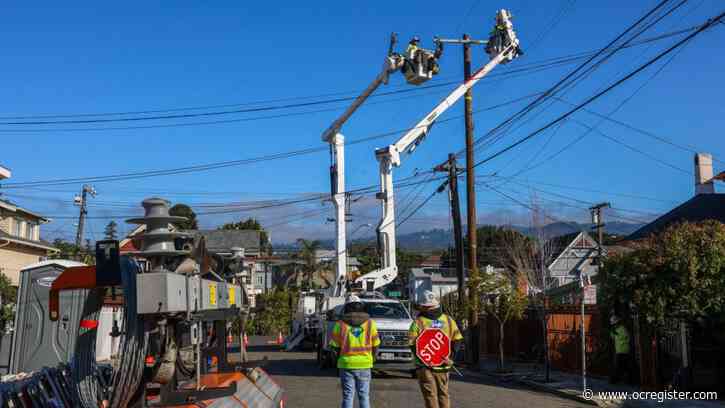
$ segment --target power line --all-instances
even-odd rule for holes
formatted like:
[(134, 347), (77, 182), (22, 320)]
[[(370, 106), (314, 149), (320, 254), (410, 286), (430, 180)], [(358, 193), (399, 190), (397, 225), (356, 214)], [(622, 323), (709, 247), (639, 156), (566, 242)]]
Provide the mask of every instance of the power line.
[(545, 92), (537, 97), (536, 99), (489, 131), (482, 137), (477, 140), (475, 144), (479, 144), (482, 140), (502, 131), (505, 128), (509, 128), (512, 123), (521, 119), (546, 100), (550, 96), (558, 92), (559, 88), (566, 88), (574, 82), (600, 66), (603, 62), (623, 47), (621, 46), (615, 49), (597, 63), (590, 67), (581, 75), (575, 78), (567, 84), (567, 82), (585, 68), (600, 55), (604, 53), (613, 46), (622, 38), (670, 1), (664, 0), (657, 5), (606, 45), (591, 56), (576, 68), (561, 79)]
[[(328, 151), (328, 146), (319, 146), (243, 159), (208, 163), (199, 165), (167, 169), (135, 172), (112, 175), (44, 180), (26, 182), (6, 183), (2, 184), (3, 189), (47, 186), (53, 186), (75, 184), (86, 182), (98, 183), (102, 182), (121, 181), (143, 178), (181, 174), (212, 170), (222, 168), (253, 164), (261, 162), (295, 157), (315, 153)], [(401, 133), (414, 128), (409, 128), (386, 132), (350, 141), (345, 144), (349, 146)], [(522, 101), (537, 95), (531, 94), (474, 111), (478, 113), (495, 109)], [(458, 115), (437, 122), (440, 123), (447, 123), (464, 116)]]
[[(236, 107), (292, 100), (307, 99), (345, 94), (347, 92), (339, 92), (303, 97), (291, 97), (272, 100), (234, 104), (230, 104), (120, 112), (28, 115), (0, 117), (1, 125), (38, 125), (83, 124), (156, 120), (183, 119), (203, 117), (289, 109), (350, 101), (357, 96), (353, 96), (290, 104), (276, 105), (221, 111), (134, 117), (130, 118), (56, 120), (54, 121), (41, 119), (139, 115), (230, 107)], [(240, 119), (185, 123), (165, 124), (145, 126), (86, 128), (16, 129), (0, 129), (0, 132), (38, 132), (123, 130), (221, 124), (302, 115), (337, 110), (343, 108), (334, 108), (299, 112)], [(546, 59), (521, 66), (517, 68), (487, 76), (487, 80), (499, 77), (511, 76), (520, 73), (531, 73), (571, 63), (596, 53), (598, 51), (586, 51), (578, 53)], [(407, 89), (377, 93), (371, 97), (380, 97), (441, 87), (461, 83), (456, 80)], [(630, 44), (626, 47), (632, 47), (674, 36), (690, 31), (695, 28), (687, 28), (643, 40), (639, 42)]]
[(492, 160), (534, 137), (555, 124), (560, 122), (605, 94), (638, 74), (645, 69), (684, 44), (722, 19), (725, 13), (721, 13), (716, 17), (705, 22), (700, 28), (653, 58), (641, 66), (615, 82), (601, 91), (590, 97), (572, 109), (532, 133), (501, 150), (476, 163), (475, 167)]
[(653, 155), (635, 147), (628, 144), (612, 136), (606, 134), (602, 131), (600, 129), (594, 128), (579, 121), (575, 119), (570, 119), (575, 123), (585, 128), (595, 132), (601, 136), (626, 148), (642, 155), (656, 162), (673, 169), (683, 173), (687, 175), (692, 175), (692, 172), (672, 164), (668, 163)]

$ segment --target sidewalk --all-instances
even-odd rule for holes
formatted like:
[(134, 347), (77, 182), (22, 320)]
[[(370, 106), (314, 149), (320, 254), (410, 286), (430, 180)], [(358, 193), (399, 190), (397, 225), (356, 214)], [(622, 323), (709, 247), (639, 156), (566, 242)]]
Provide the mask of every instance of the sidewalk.
[(582, 383), (580, 375), (553, 370), (550, 374), (550, 382), (546, 383), (544, 379), (543, 366), (525, 362), (506, 362), (507, 372), (498, 372), (496, 359), (482, 359), (480, 363), (480, 373), (502, 380), (514, 381), (539, 390), (556, 394), (563, 397), (601, 407), (609, 408), (618, 407), (637, 407), (648, 408), (652, 407), (681, 408), (725, 408), (725, 403), (720, 401), (682, 400), (667, 400), (660, 402), (656, 399), (639, 400), (631, 399), (611, 399), (605, 400), (599, 397), (597, 393), (614, 392), (636, 392), (640, 390), (634, 386), (619, 384), (609, 384), (609, 380), (587, 377), (587, 389), (592, 391), (592, 399), (585, 399), (582, 392)]

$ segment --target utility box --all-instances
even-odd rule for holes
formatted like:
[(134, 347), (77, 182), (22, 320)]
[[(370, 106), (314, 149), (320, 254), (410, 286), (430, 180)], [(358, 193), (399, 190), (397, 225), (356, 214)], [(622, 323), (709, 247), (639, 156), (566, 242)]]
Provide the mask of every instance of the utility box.
[(85, 264), (67, 260), (50, 260), (31, 265), (20, 271), (15, 327), (11, 352), (9, 373), (29, 372), (46, 367), (53, 367), (61, 363), (68, 363), (74, 352), (76, 337), (88, 290), (61, 291), (60, 296), (60, 310), (62, 314), (57, 321), (50, 321), (49, 316), (49, 294), (53, 281), (67, 268), (78, 266), (85, 266)]

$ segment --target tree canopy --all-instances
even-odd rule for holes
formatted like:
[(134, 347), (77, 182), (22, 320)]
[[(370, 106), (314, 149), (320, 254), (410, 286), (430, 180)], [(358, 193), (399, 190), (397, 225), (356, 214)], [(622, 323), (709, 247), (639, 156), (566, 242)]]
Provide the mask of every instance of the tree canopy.
[(174, 223), (183, 230), (198, 230), (198, 225), (197, 218), (196, 214), (191, 207), (185, 204), (181, 203), (177, 203), (169, 209), (169, 214), (173, 216), (177, 216), (186, 217), (187, 220)]
[(661, 327), (669, 317), (677, 317), (692, 320), (725, 312), (725, 225), (716, 221), (706, 221), (699, 223), (684, 223), (673, 226), (641, 243), (634, 251), (609, 257), (603, 265), (603, 280), (600, 302), (619, 312), (632, 306), (654, 327)]

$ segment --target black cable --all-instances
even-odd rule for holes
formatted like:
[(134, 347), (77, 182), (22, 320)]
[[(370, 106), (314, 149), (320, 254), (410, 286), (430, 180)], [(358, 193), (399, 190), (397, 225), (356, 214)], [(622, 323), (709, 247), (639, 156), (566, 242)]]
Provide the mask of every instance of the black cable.
[(444, 190), (448, 183), (447, 179), (435, 190), (420, 204), (411, 212), (408, 215), (408, 216), (396, 224), (396, 228), (398, 228), (411, 218), (414, 215), (424, 206), (437, 194)]
[[(701, 151), (695, 147), (677, 143), (670, 139), (665, 137), (624, 122), (620, 120), (615, 119), (608, 116), (589, 109), (581, 109), (583, 111), (612, 123), (659, 141), (671, 146), (690, 153), (697, 153)], [(559, 97), (553, 97), (556, 99), (571, 106), (575, 106), (574, 104)], [(725, 161), (713, 157), (713, 160), (721, 163), (725, 163)]]
[(600, 129), (594, 128), (575, 119), (570, 119), (575, 123), (589, 130), (593, 131), (597, 133), (601, 136), (609, 140), (626, 148), (642, 155), (656, 162), (673, 169), (683, 173), (689, 176), (693, 175), (692, 172), (672, 164), (666, 162), (655, 156), (635, 147), (628, 144), (612, 136), (606, 134), (602, 131)]
[(714, 18), (709, 20), (705, 23), (697, 30), (667, 49), (636, 69), (607, 87), (603, 90), (590, 97), (572, 109), (551, 122), (512, 144), (480, 161), (473, 166), (476, 167), (489, 161), (512, 149), (534, 137), (543, 131), (567, 118), (576, 112), (610, 91), (638, 74), (645, 69), (684, 44), (705, 30), (710, 28), (725, 16), (724, 12)]
[[(319, 97), (334, 95), (346, 94), (342, 92), (303, 97), (291, 97), (265, 101), (236, 104), (216, 105), (193, 107), (121, 112), (66, 114), (57, 114), (10, 116), (0, 117), (0, 120), (22, 120), (18, 122), (4, 122), (0, 125), (43, 125), (76, 123), (81, 124), (145, 120), (159, 120), (244, 113), (295, 108), (355, 100), (356, 96), (293, 104), (277, 105), (227, 111), (198, 113), (179, 115), (167, 115), (152, 117), (125, 118), (69, 121), (22, 121), (28, 119), (40, 119), (132, 115), (142, 115), (150, 113), (159, 113), (208, 109), (224, 107), (245, 106), (263, 103)], [(88, 131), (142, 129), (231, 123), (263, 119), (269, 119), (323, 112), (342, 109), (342, 107), (310, 111), (232, 120), (154, 125), (148, 126), (59, 129), (2, 129), (0, 132), (16, 131), (27, 132), (66, 131)], [(527, 72), (534, 72), (577, 61), (598, 51), (588, 51), (569, 55), (546, 59), (503, 72), (488, 75), (487, 79)], [(441, 87), (460, 83), (458, 80), (394, 91), (381, 92), (370, 97), (379, 97)], [(694, 28), (688, 28), (646, 39), (623, 48), (636, 46), (659, 40), (684, 33)]]
[(551, 95), (557, 92), (559, 88), (580, 71), (584, 69), (587, 65), (609, 49), (622, 38), (671, 0), (663, 0), (657, 5), (615, 38), (580, 65), (561, 79), (545, 92), (536, 98), (536, 99), (489, 131), (481, 138), (474, 142), (474, 145), (479, 144), (481, 140), (494, 134), (504, 128), (510, 126), (510, 124), (526, 115)]
[[(327, 151), (329, 146), (314, 147), (238, 160), (215, 162), (199, 165), (160, 170), (154, 170), (103, 176), (71, 178), (9, 183), (4, 183), (0, 186), (5, 189), (31, 187), (64, 185), (84, 183), (95, 183), (127, 180), (151, 177), (189, 173), (243, 165), (254, 164), (265, 161), (290, 158), (303, 155)], [(402, 133), (414, 129), (408, 128), (378, 134), (346, 142), (347, 146), (358, 144), (385, 137)], [(537, 94), (531, 94), (477, 110), (474, 113), (479, 113), (503, 107), (532, 97)], [(459, 115), (438, 121), (439, 124), (450, 122), (463, 116)]]

